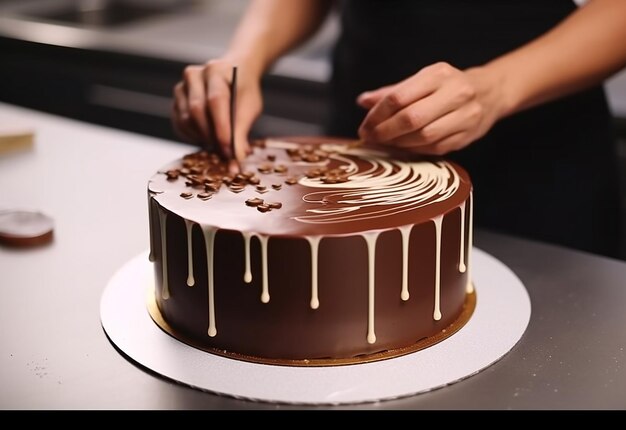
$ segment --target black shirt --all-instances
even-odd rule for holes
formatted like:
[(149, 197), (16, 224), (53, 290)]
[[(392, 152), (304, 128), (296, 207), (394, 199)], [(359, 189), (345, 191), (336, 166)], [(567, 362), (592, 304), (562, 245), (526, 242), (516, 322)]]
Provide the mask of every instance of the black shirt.
[[(603, 88), (599, 86), (520, 113), (498, 122), (486, 136), (460, 151), (450, 153), (447, 157), (458, 162), (469, 171), (474, 185), (475, 219), (476, 226), (616, 257), (618, 250), (619, 197), (616, 148), (611, 119)], [(426, 66), (443, 60), (460, 69), (483, 64), (530, 41), (549, 30), (575, 10), (576, 5), (570, 0), (346, 0), (340, 3), (342, 30), (333, 53), (333, 73), (331, 83), (331, 112), (328, 132), (333, 135), (354, 136), (366, 112), (356, 105), (356, 98), (361, 92), (401, 81)]]

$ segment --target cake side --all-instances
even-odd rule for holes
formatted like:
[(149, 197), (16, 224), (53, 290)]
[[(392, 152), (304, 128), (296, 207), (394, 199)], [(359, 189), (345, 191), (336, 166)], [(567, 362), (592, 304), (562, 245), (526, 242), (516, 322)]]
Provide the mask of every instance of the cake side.
[[(467, 264), (471, 247), (471, 185), (465, 171), (447, 162), (432, 170), (432, 166), (407, 168), (404, 162), (371, 162), (379, 156), (362, 156), (352, 150), (352, 158), (342, 162), (345, 153), (335, 153), (340, 165), (356, 165), (345, 181), (306, 175), (307, 162), (280, 159), (280, 151), (285, 151), (285, 142), (274, 145), (255, 149), (256, 157), (246, 166), (266, 169), (265, 159), (288, 166), (288, 172), (276, 172), (286, 180), (297, 173), (299, 182), (281, 185), (290, 190), (281, 207), (262, 212), (244, 202), (253, 198), (242, 191), (219, 191), (219, 198), (225, 193), (234, 219), (239, 214), (267, 216), (274, 216), (274, 220), (263, 223), (264, 231), (223, 227), (240, 220), (222, 220), (216, 211), (205, 206), (206, 218), (199, 222), (198, 211), (185, 209), (182, 187), (194, 188), (186, 178), (167, 179), (167, 172), (156, 175), (159, 181), (168, 181), (160, 189), (150, 182), (151, 255), (155, 261), (156, 301), (163, 318), (174, 331), (204, 347), (264, 358), (304, 360), (346, 358), (404, 347), (441, 332), (456, 321), (464, 308), (470, 279)], [(326, 199), (327, 211), (303, 211), (300, 205), (315, 207), (312, 197)], [(370, 176), (358, 186), (348, 186), (355, 175)], [(218, 195), (214, 194), (206, 202), (196, 196), (197, 203), (216, 203)], [(254, 184), (247, 184), (250, 191), (265, 200)], [(294, 209), (289, 203), (292, 194), (300, 197)], [(261, 177), (276, 185), (277, 177)], [(416, 222), (394, 224), (411, 219)], [(330, 161), (328, 169), (337, 169)], [(376, 185), (364, 187), (366, 181)], [(444, 175), (433, 175), (435, 169)]]

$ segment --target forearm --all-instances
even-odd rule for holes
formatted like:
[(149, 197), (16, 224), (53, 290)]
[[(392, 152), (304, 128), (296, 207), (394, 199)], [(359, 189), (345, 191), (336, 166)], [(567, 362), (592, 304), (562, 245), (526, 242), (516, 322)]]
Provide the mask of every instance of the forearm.
[(251, 72), (260, 76), (267, 69), (282, 55), (304, 41), (318, 29), (324, 20), (333, 2), (328, 0), (252, 0), (238, 26), (225, 57), (237, 63), (244, 62)]
[(578, 10), (549, 32), (519, 49), (496, 59), (482, 67), (483, 71), (490, 75), (500, 88), (501, 110), (501, 118), (525, 109), (558, 98), (599, 83), (626, 65), (626, 0), (593, 0)]

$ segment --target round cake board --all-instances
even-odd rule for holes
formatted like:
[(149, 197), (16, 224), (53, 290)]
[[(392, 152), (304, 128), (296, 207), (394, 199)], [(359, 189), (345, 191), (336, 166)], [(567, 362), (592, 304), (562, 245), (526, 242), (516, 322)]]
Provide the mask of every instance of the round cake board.
[(476, 248), (472, 254), (472, 274), (477, 296), (477, 303), (474, 313), (466, 325), (449, 338), (428, 348), (406, 355), (381, 361), (332, 367), (291, 367), (252, 363), (219, 356), (198, 349), (179, 341), (160, 329), (150, 316), (147, 309), (147, 292), (153, 289), (153, 269), (146, 252), (140, 254), (121, 267), (110, 280), (103, 293), (100, 306), (102, 326), (112, 343), (131, 359), (162, 376), (201, 390), (241, 399), (289, 404), (330, 405), (362, 403), (393, 399), (422, 393), (460, 381), (477, 373), (496, 362), (514, 347), (525, 331), (531, 315), (531, 303), (524, 285), (508, 267), (492, 256)]

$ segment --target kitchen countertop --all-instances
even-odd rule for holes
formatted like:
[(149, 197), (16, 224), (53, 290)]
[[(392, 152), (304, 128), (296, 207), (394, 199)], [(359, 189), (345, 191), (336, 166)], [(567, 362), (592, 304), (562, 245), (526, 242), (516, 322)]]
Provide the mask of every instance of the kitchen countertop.
[[(0, 120), (32, 127), (37, 135), (33, 150), (0, 157), (0, 208), (38, 209), (52, 216), (56, 223), (54, 243), (43, 248), (23, 250), (0, 247), (0, 328), (0, 409), (291, 409), (287, 406), (248, 402), (214, 395), (167, 381), (130, 362), (110, 344), (100, 324), (99, 306), (102, 293), (112, 275), (126, 262), (148, 248), (146, 189), (148, 178), (163, 165), (193, 149), (185, 145), (83, 123), (0, 103)], [(496, 364), (465, 380), (432, 392), (398, 400), (354, 406), (363, 409), (626, 409), (626, 390), (626, 263), (554, 246), (480, 230), (475, 233), (476, 246), (508, 265), (527, 287), (533, 305), (529, 327), (517, 346)]]

